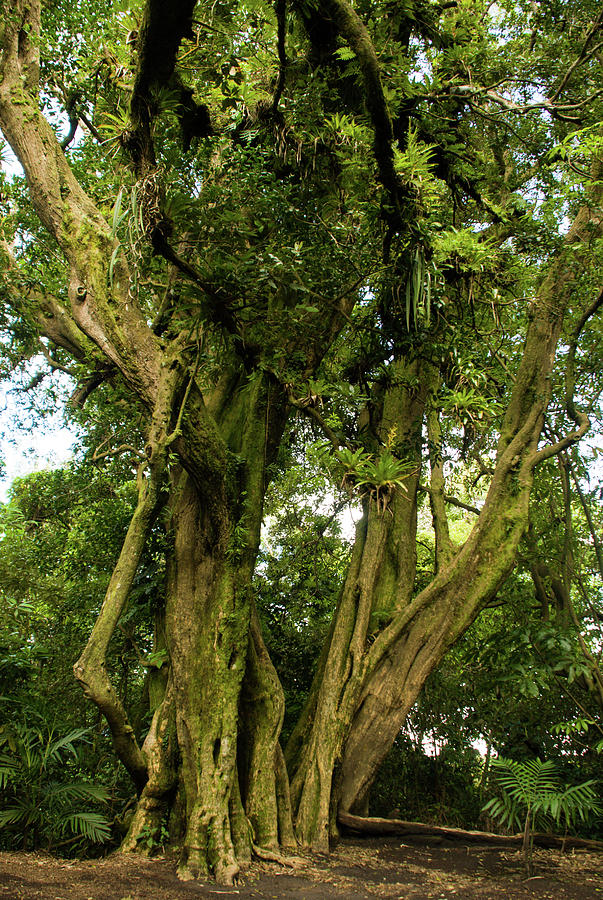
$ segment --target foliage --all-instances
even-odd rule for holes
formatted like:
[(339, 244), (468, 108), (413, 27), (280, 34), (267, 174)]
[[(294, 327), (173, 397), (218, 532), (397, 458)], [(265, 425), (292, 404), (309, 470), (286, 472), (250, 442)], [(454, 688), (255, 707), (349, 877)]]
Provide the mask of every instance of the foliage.
[[(72, 682), (71, 670), (102, 600), (132, 508), (132, 483), (90, 467), (74, 463), (62, 469), (35, 473), (13, 483), (9, 502), (0, 507), (0, 569), (2, 584), (0, 597), (3, 619), (0, 629), (0, 677), (3, 690), (26, 697), (33, 690), (68, 722), (76, 709), (84, 717), (85, 704)], [(138, 637), (143, 647), (148, 640), (148, 609), (161, 589), (162, 567), (157, 567), (156, 548), (150, 547), (149, 568), (142, 572), (136, 586), (126, 624), (132, 629), (140, 622), (142, 627)], [(124, 637), (124, 647), (116, 648), (117, 658), (133, 651)]]
[(349, 556), (349, 546), (338, 513), (339, 507), (334, 498), (329, 498), (330, 482), (324, 475), (304, 473), (302, 466), (292, 466), (273, 484), (267, 500), (267, 519), (254, 580), (255, 597), (265, 630), (267, 645), (283, 686), (286, 702), (283, 744), (287, 739), (304, 704), (312, 681), (316, 661), (326, 634)]
[(479, 785), (482, 765), (478, 752), (468, 743), (464, 743), (458, 733), (453, 735), (453, 729), (448, 729), (448, 740), (435, 749), (422, 747), (408, 729), (399, 735), (382, 766), (371, 791), (369, 814), (377, 816), (393, 816), (406, 820), (424, 822), (453, 827), (474, 828), (478, 826), (479, 814), (483, 802)]
[(556, 764), (550, 760), (543, 762), (539, 758), (523, 761), (499, 758), (492, 761), (492, 775), (501, 790), (503, 796), (492, 798), (483, 809), (507, 826), (523, 825), (524, 835), (523, 850), (527, 876), (533, 875), (532, 859), (533, 829), (540, 823), (552, 820), (557, 824), (563, 822), (566, 828), (571, 827), (577, 818), (583, 820), (590, 814), (602, 814), (603, 807), (597, 800), (593, 781), (567, 786), (563, 785)]
[(42, 846), (49, 850), (61, 846), (84, 847), (108, 841), (111, 835), (110, 823), (102, 813), (87, 808), (91, 803), (97, 806), (108, 798), (107, 790), (97, 784), (78, 778), (79, 745), (87, 741), (88, 729), (75, 729), (63, 734), (30, 709), (23, 709), (26, 719), (0, 725), (0, 794), (3, 798), (0, 813), (0, 829), (11, 834), (20, 836), (23, 849), (32, 849)]

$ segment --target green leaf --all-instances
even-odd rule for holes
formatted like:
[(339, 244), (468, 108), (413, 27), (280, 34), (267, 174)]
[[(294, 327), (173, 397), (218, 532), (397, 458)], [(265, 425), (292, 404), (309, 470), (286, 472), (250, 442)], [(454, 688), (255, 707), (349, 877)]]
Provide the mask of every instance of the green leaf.
[(64, 832), (70, 832), (75, 835), (80, 835), (84, 837), (88, 840), (97, 843), (104, 843), (111, 839), (111, 827), (109, 821), (103, 816), (97, 813), (89, 812), (74, 812), (64, 817), (61, 830)]
[(344, 61), (351, 60), (356, 58), (355, 52), (348, 47), (342, 47), (335, 51), (334, 55), (339, 59)]

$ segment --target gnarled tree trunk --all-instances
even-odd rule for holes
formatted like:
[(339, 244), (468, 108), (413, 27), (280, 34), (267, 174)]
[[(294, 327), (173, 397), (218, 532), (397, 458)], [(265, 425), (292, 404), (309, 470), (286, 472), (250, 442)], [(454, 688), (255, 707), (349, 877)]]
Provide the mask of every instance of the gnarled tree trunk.
[[(443, 512), (443, 484), (437, 460), (432, 456), (432, 497), (438, 568), (433, 581), (415, 597), (412, 592), (413, 570), (402, 565), (391, 581), (384, 559), (413, 559), (415, 534), (402, 501), (392, 505), (393, 520), (388, 521), (388, 511), (378, 514), (375, 503), (358, 527), (352, 560), (321, 665), (320, 682), (314, 686), (288, 750), (296, 824), (300, 839), (314, 846), (326, 848), (339, 809), (346, 812), (363, 807), (372, 782), (428, 675), (492, 597), (512, 570), (520, 540), (528, 524), (528, 507), (535, 465), (578, 440), (588, 428), (587, 418), (574, 413), (577, 428), (556, 445), (538, 449), (550, 389), (549, 385), (559, 334), (576, 276), (576, 247), (582, 244), (587, 255), (588, 241), (601, 232), (600, 187), (592, 205), (581, 208), (566, 238), (566, 249), (558, 256), (533, 303), (523, 356), (502, 426), (495, 468), (487, 498), (469, 538), (460, 549), (453, 553)], [(395, 402), (388, 406), (387, 398), (383, 410), (392, 409), (392, 424), (420, 432), (423, 412)], [(389, 620), (371, 634), (368, 625), (372, 611), (376, 609), (384, 590), (391, 591)], [(428, 411), (428, 425), (432, 435), (436, 424)], [(434, 382), (432, 373), (424, 375), (426, 387)], [(415, 480), (410, 498), (414, 504), (418, 484)]]

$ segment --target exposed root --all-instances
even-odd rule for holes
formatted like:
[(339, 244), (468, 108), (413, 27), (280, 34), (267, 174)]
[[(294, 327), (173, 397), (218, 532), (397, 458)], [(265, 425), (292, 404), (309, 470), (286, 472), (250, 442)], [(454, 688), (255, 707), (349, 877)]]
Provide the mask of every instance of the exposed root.
[(300, 858), (288, 856), (283, 856), (276, 851), (261, 847), (253, 843), (252, 846), (252, 850), (256, 857), (265, 861), (274, 862), (278, 863), (286, 867), (294, 868), (295, 869), (300, 868), (304, 865), (304, 861)]
[(183, 863), (178, 866), (177, 872), (177, 876), (179, 880), (184, 881), (190, 881), (195, 880), (196, 876), (191, 869), (186, 863)]
[(177, 870), (177, 877), (182, 881), (192, 881), (207, 878), (209, 874), (202, 850), (195, 848), (188, 848), (188, 852), (183, 855)]

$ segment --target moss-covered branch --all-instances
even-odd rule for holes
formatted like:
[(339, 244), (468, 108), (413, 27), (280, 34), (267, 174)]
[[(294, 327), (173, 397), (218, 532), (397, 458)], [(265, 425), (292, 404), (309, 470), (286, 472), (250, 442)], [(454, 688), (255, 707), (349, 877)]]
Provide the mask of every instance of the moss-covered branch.
[(144, 402), (152, 407), (156, 395), (159, 364), (157, 343), (141, 311), (129, 296), (127, 263), (120, 255), (114, 267), (114, 286), (109, 291), (107, 275), (115, 246), (108, 223), (75, 178), (55, 135), (40, 109), (38, 94), (38, 60), (40, 12), (39, 0), (1, 0), (0, 16), (0, 127), (24, 169), (34, 207), (40, 220), (57, 242), (68, 264), (70, 272), (69, 296), (71, 317), (77, 325), (117, 367)]
[(324, 0), (315, 13), (328, 23), (329, 28), (335, 28), (341, 38), (355, 54), (363, 76), (365, 104), (370, 117), (374, 133), (374, 154), (381, 182), (387, 193), (393, 216), (393, 225), (397, 230), (402, 224), (401, 188), (394, 166), (394, 133), (391, 115), (383, 87), (378, 57), (369, 32), (356, 11), (346, 0)]
[(138, 500), (116, 565), (113, 571), (100, 612), (85, 649), (74, 666), (74, 673), (87, 695), (104, 715), (110, 727), (114, 749), (140, 791), (147, 780), (147, 763), (134, 734), (124, 707), (111, 682), (106, 666), (107, 650), (127, 601), (161, 497), (175, 396), (178, 388), (178, 377), (175, 371), (165, 366), (159, 396), (145, 450), (147, 461), (140, 466), (138, 474)]
[(152, 124), (156, 111), (156, 98), (153, 93), (168, 85), (177, 90), (180, 98), (179, 116), (181, 124), (185, 149), (189, 148), (192, 136), (209, 135), (212, 131), (207, 107), (197, 105), (193, 99), (193, 91), (183, 85), (176, 71), (177, 54), (183, 38), (194, 38), (192, 17), (197, 0), (177, 0), (167, 3), (156, 0), (147, 0), (139, 33), (136, 42), (138, 53), (138, 62), (130, 106), (133, 128), (127, 144), (139, 176), (146, 174), (155, 167), (155, 155), (152, 136)]

